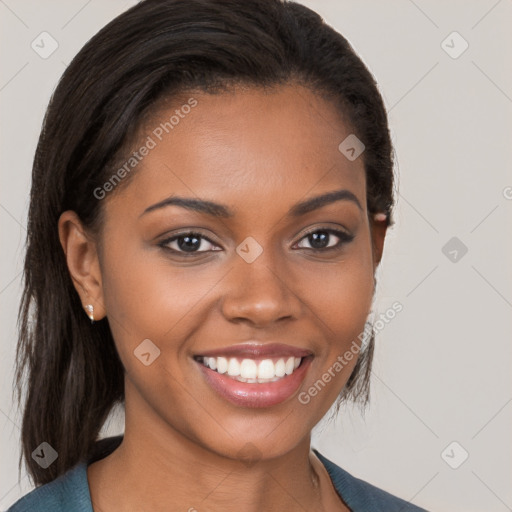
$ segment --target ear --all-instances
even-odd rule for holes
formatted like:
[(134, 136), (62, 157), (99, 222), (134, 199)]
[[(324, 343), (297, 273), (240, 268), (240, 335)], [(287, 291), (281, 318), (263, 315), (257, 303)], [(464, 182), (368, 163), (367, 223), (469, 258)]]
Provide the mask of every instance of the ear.
[(383, 251), (384, 247), (384, 242), (387, 230), (386, 217), (383, 217), (383, 214), (379, 213), (371, 217), (370, 222), (370, 226), (372, 238), (373, 253), (374, 265), (374, 269), (376, 269), (382, 258)]
[(101, 272), (96, 241), (86, 230), (77, 214), (73, 211), (69, 210), (61, 214), (58, 223), (58, 229), (60, 242), (64, 251), (70, 276), (79, 295), (86, 314), (90, 317), (91, 313), (88, 306), (93, 305), (93, 317), (96, 322), (106, 316), (104, 303)]

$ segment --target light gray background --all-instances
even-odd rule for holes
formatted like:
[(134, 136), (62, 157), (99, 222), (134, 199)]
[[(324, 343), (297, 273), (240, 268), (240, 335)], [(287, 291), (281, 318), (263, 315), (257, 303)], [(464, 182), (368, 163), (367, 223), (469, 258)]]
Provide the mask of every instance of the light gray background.
[[(353, 474), (428, 509), (455, 512), (512, 510), (512, 435), (511, 337), (512, 279), (512, 170), (512, 71), (509, 65), (512, 39), (512, 0), (449, 1), (433, 0), (310, 0), (302, 2), (319, 12), (333, 26), (347, 37), (376, 77), (388, 108), (400, 183), (395, 227), (389, 233), (379, 274), (375, 312), (377, 316), (398, 300), (404, 308), (378, 335), (372, 386), (372, 403), (364, 420), (357, 410), (343, 409), (336, 422), (323, 422), (315, 431), (314, 444), (320, 451)], [(36, 2), (25, 0), (0, 0), (1, 68), (0, 84), (2, 181), (0, 198), (1, 252), (0, 278), (1, 364), (0, 424), (1, 442), (0, 510), (4, 510), (31, 487), (23, 470), (21, 483), (17, 481), (20, 419), (11, 400), (17, 314), (32, 160), (45, 108), (60, 75), (81, 46), (105, 24), (134, 3), (123, 0), (59, 0)], [(49, 32), (60, 46), (48, 59), (42, 59), (30, 46), (43, 30)], [(455, 30), (469, 43), (469, 48), (454, 60), (440, 44)], [(454, 262), (441, 251), (444, 245), (454, 236), (467, 246), (469, 252)], [(105, 436), (123, 431), (122, 415), (114, 415), (104, 431)], [(457, 54), (463, 42), (451, 35), (444, 47)], [(456, 469), (448, 466), (460, 463), (465, 449), (470, 457)]]

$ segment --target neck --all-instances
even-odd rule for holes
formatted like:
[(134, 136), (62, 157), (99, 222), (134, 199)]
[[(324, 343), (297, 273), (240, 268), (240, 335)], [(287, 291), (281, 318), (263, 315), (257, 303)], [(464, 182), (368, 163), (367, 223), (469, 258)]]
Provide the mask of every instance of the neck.
[(226, 458), (205, 450), (202, 455), (198, 449), (187, 451), (186, 442), (180, 446), (170, 444), (164, 447), (160, 436), (152, 437), (143, 443), (127, 429), (122, 443), (111, 455), (89, 466), (90, 481), (94, 478), (96, 493), (91, 492), (94, 507), (102, 511), (116, 510), (135, 511), (160, 511), (178, 510), (189, 511), (222, 510), (227, 512), (244, 510), (248, 512), (266, 510), (321, 510), (322, 494), (317, 458), (310, 452), (308, 439), (292, 451), (276, 459), (242, 462)]
[(336, 509), (342, 509), (325, 468), (310, 448), (310, 435), (303, 439), (291, 450), (278, 456), (266, 457), (249, 443), (241, 450), (245, 456), (227, 456), (216, 452), (185, 436), (148, 410), (146, 414), (133, 414), (127, 401), (125, 431), (123, 441), (115, 451), (104, 458), (88, 466), (89, 485), (94, 509), (106, 512), (117, 510), (140, 512), (150, 511), (155, 512), (175, 510), (194, 512), (213, 510), (233, 511), (292, 510), (322, 511), (326, 505), (336, 503)]

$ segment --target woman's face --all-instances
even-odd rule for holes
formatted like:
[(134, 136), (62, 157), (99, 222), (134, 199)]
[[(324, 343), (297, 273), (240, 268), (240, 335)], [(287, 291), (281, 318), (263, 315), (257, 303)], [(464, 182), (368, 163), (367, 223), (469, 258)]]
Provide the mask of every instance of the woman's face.
[[(232, 457), (274, 457), (287, 452), (309, 437), (312, 427), (323, 417), (346, 383), (357, 360), (342, 357), (359, 343), (371, 304), (374, 287), (374, 269), (380, 258), (385, 228), (373, 228), (367, 217), (365, 175), (362, 156), (350, 161), (337, 147), (351, 132), (331, 105), (307, 89), (288, 85), (270, 91), (247, 89), (214, 95), (190, 94), (192, 108), (181, 108), (181, 103), (160, 112), (148, 125), (140, 143), (150, 149), (138, 152), (140, 157), (130, 183), (104, 198), (105, 216), (99, 258), (101, 274), (98, 300), (103, 303), (118, 351), (126, 371), (126, 429), (170, 433), (216, 453)], [(195, 207), (173, 204), (169, 199), (178, 197), (196, 201)], [(311, 199), (341, 191), (336, 200), (315, 202)], [(249, 379), (261, 381), (240, 382), (239, 371)], [(377, 250), (372, 248), (372, 228)]]

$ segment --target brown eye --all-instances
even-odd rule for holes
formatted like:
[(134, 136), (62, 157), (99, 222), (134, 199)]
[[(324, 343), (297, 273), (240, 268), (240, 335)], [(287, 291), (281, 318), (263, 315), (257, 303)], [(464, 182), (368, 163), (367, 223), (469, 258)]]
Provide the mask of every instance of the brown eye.
[(185, 255), (203, 253), (212, 251), (211, 246), (217, 247), (209, 239), (199, 233), (191, 232), (187, 232), (185, 233), (177, 234), (161, 242), (158, 246), (175, 253), (179, 253)]
[[(313, 251), (321, 251), (341, 248), (345, 244), (353, 240), (354, 236), (342, 231), (338, 230), (322, 228), (317, 228), (316, 230), (312, 231), (304, 236), (299, 243), (305, 240), (312, 246), (309, 249)], [(308, 249), (308, 247), (299, 246), (299, 248), (303, 248)], [(337, 237), (338, 242), (335, 241)]]

